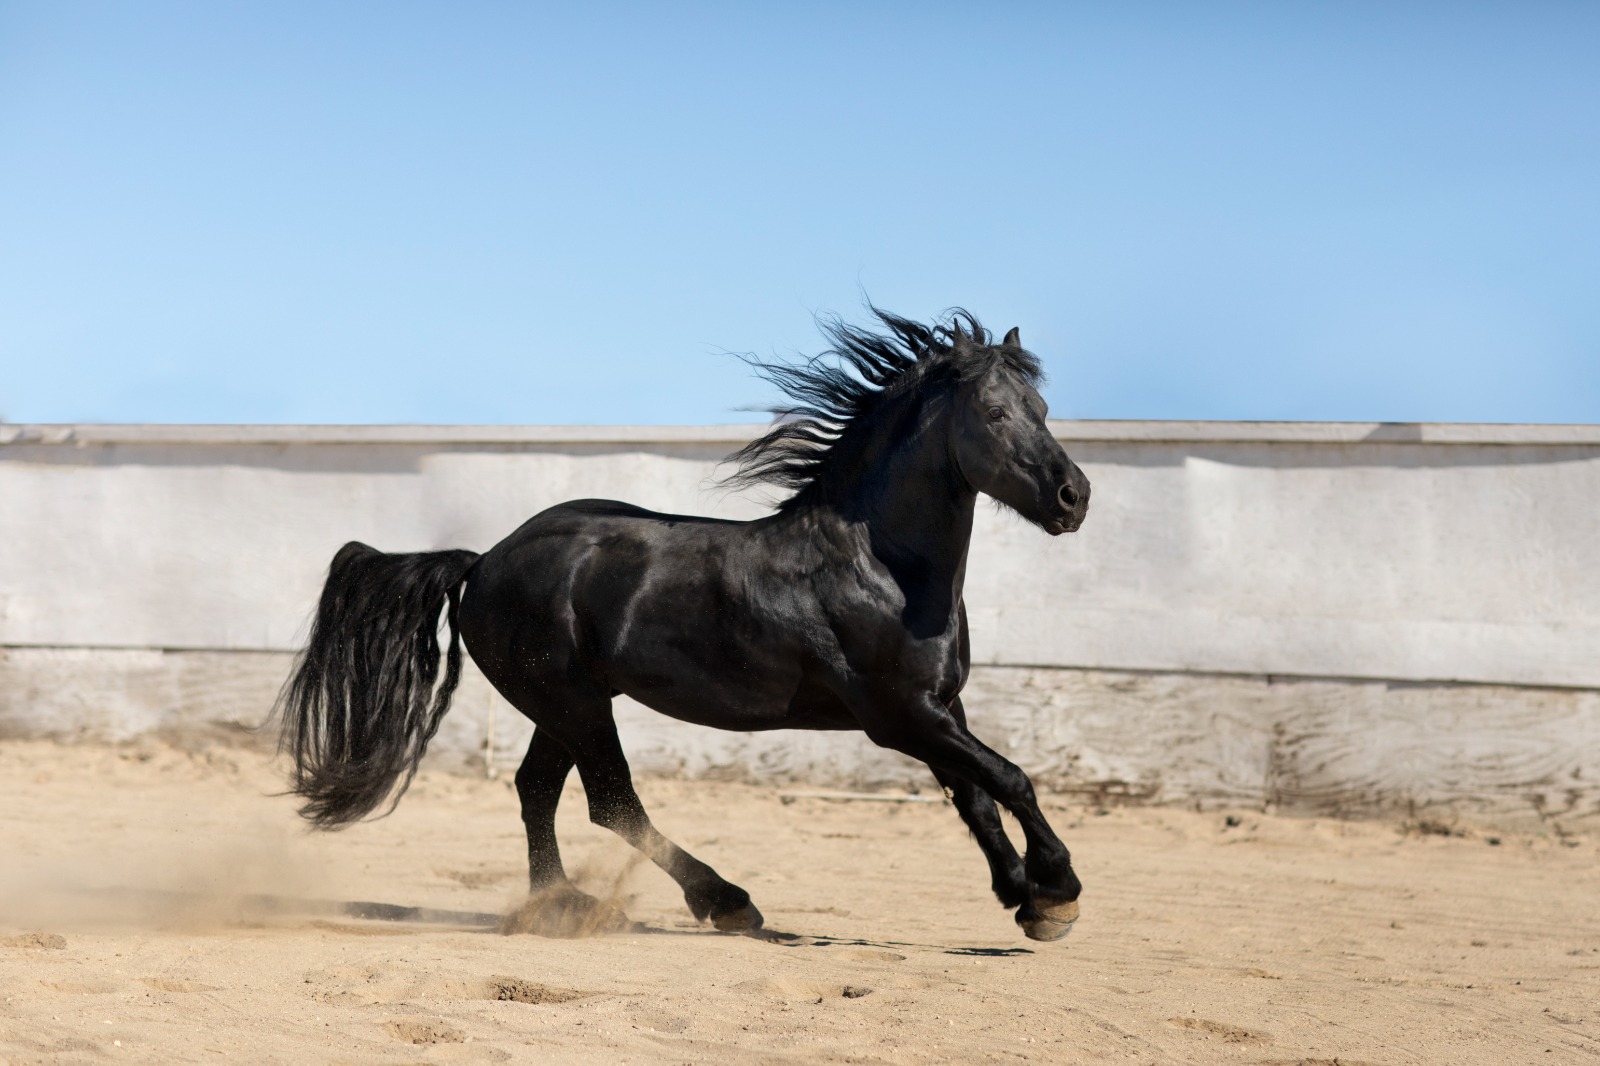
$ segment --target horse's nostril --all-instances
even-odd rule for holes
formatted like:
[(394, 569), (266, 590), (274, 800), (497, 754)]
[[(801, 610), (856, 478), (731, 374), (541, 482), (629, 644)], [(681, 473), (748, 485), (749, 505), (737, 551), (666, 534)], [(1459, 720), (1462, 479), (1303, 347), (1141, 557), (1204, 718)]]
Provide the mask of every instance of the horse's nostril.
[(1069, 485), (1063, 485), (1059, 491), (1059, 497), (1063, 504), (1069, 509), (1076, 506), (1080, 497), (1076, 489)]

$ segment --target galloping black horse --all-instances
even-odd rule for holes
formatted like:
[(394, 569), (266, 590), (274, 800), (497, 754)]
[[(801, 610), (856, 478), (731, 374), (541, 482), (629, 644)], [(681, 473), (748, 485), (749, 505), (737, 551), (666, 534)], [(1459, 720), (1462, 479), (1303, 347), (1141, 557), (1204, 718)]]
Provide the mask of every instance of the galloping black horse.
[[(679, 882), (692, 914), (724, 930), (754, 930), (763, 920), (747, 893), (658, 833), (640, 803), (614, 725), (610, 700), (620, 693), (682, 721), (733, 730), (850, 729), (928, 764), (979, 843), (991, 867), (993, 891), (1030, 938), (1051, 941), (1070, 931), (1081, 887), (1066, 849), (1042, 815), (1027, 775), (969, 733), (960, 696), (971, 661), (962, 588), (977, 496), (985, 493), (1052, 535), (1075, 531), (1085, 518), (1090, 485), (1046, 427), (1040, 365), (1012, 329), (998, 345), (972, 316), (959, 310), (931, 328), (875, 309), (881, 332), (834, 322), (824, 325), (833, 348), (808, 362), (755, 364), (792, 402), (774, 428), (736, 453), (734, 484), (772, 483), (791, 491), (773, 514), (747, 523), (659, 513), (615, 501), (581, 500), (550, 507), (483, 555), (463, 550), (390, 555), (353, 541), (336, 553), (306, 649), (281, 701), (284, 747), (294, 756), (293, 790), (306, 799), (300, 813), (321, 829), (337, 828), (369, 814), (407, 787), (458, 683), (462, 639), (484, 674), (537, 728), (515, 779), (528, 839), (531, 888), (585, 899), (566, 880), (553, 827), (567, 773), (579, 768), (593, 822), (614, 830)], [(1016, 815), (1027, 841), (1021, 858), (1003, 830), (995, 800)], [(451, 632), (441, 681), (438, 619), (443, 609)]]

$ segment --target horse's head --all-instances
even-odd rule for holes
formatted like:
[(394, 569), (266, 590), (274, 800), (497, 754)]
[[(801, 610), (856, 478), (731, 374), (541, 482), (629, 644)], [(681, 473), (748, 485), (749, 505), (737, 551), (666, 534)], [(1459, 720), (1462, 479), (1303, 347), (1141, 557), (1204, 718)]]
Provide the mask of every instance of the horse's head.
[[(1046, 424), (1047, 406), (1034, 384), (1037, 365), (1021, 348), (1018, 329), (1013, 328), (999, 345), (990, 347), (993, 358), (972, 361), (982, 372), (962, 377), (953, 396), (951, 444), (953, 458), (969, 484), (1054, 535), (1078, 530), (1086, 515), (1090, 491), (1089, 481), (1056, 440)], [(961, 330), (959, 320), (951, 332), (956, 346), (980, 354), (984, 346)]]

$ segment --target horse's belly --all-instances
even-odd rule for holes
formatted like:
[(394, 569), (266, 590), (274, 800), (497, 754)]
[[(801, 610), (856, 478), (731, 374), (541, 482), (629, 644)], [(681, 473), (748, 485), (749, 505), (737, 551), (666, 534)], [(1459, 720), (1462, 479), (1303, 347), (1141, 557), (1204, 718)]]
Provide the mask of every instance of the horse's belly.
[(613, 683), (618, 690), (641, 704), (675, 719), (704, 726), (739, 731), (782, 729), (838, 730), (860, 728), (843, 704), (830, 694), (805, 683), (798, 670), (791, 668), (747, 672), (730, 668), (698, 668), (691, 672), (663, 676), (623, 670), (614, 675)]
[(754, 693), (743, 695), (717, 687), (710, 687), (698, 693), (677, 685), (631, 684), (625, 681), (617, 686), (623, 694), (660, 713), (684, 722), (728, 730), (752, 731), (789, 727), (784, 720), (786, 705), (782, 700)]

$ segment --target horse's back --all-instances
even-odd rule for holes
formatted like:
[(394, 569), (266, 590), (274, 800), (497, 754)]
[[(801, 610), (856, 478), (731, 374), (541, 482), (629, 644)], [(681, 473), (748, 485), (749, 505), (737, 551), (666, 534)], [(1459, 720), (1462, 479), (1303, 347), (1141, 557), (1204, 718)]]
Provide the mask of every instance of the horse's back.
[(785, 610), (781, 601), (804, 593), (798, 582), (774, 580), (768, 547), (751, 535), (758, 524), (662, 513), (613, 500), (578, 500), (557, 505), (535, 516), (481, 558), (471, 577), (461, 609), (461, 627), (470, 654), (499, 687), (525, 680), (530, 671), (562, 677), (582, 675), (673, 715), (720, 723), (715, 707), (719, 679), (745, 679), (725, 692), (728, 716), (740, 705), (785, 706), (797, 683), (799, 664), (794, 602)]
[(640, 519), (673, 524), (684, 523), (696, 525), (742, 526), (748, 523), (731, 520), (654, 511), (634, 504), (610, 499), (590, 498), (568, 501), (552, 506), (530, 519), (530, 524), (542, 520), (558, 521), (563, 518), (578, 517)]
[[(482, 556), (472, 574), (464, 610), (474, 617), (491, 610), (552, 606), (554, 601), (572, 598), (597, 570), (624, 571), (649, 567), (661, 554), (671, 553), (688, 536), (698, 540), (713, 529), (725, 534), (740, 523), (657, 512), (613, 499), (579, 499), (558, 504), (536, 514)], [(474, 603), (478, 609), (465, 610)]]

